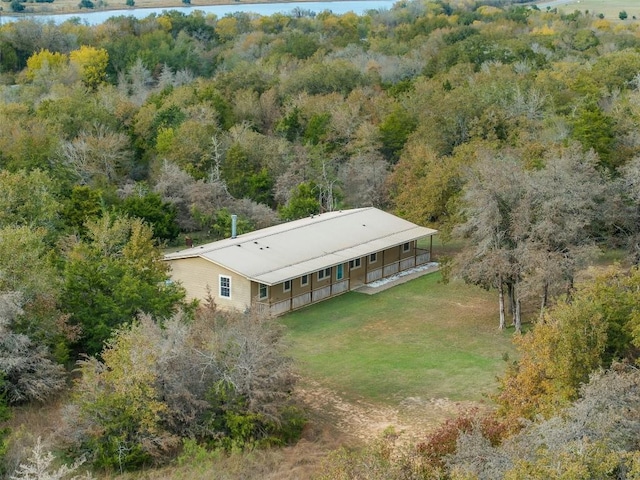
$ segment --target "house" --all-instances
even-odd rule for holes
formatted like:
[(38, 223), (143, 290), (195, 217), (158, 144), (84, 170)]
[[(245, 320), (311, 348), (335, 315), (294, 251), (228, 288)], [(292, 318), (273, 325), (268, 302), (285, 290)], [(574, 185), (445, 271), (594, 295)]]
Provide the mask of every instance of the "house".
[[(438, 231), (420, 226), (375, 208), (360, 208), (348, 210), (328, 212), (236, 236), (165, 255), (164, 260), (170, 263), (173, 279), (182, 283), (189, 298), (204, 299), (211, 295), (219, 308), (245, 310), (251, 308), (268, 309), (271, 314), (278, 315), (343, 293), (430, 261), (432, 236)], [(427, 239), (428, 248), (418, 247), (418, 239)]]

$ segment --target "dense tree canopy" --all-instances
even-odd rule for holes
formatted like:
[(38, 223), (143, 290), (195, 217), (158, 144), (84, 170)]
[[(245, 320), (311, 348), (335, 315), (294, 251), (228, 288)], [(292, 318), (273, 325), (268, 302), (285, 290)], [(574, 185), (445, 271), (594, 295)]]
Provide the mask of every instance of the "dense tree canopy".
[[(138, 466), (173, 448), (175, 436), (197, 436), (215, 426), (220, 443), (274, 441), (281, 412), (266, 407), (275, 401), (236, 372), (218, 370), (205, 395), (192, 393), (183, 412), (175, 407), (186, 397), (158, 383), (160, 363), (140, 325), (128, 326), (141, 311), (157, 319), (144, 331), (165, 346), (160, 326), (184, 304), (184, 291), (169, 280), (157, 241), (182, 242), (181, 234), (211, 239), (229, 235), (231, 213), (237, 215), (242, 232), (329, 209), (375, 205), (462, 238), (463, 251), (449, 270), (467, 281), (498, 292), (502, 327), (510, 310), (519, 330), (523, 308), (540, 321), (522, 342), (523, 357), (503, 381), (501, 404), (507, 418), (546, 416), (549, 420), (570, 402), (601, 388), (601, 380), (592, 376), (593, 390), (579, 390), (596, 367), (609, 368), (614, 360), (634, 361), (638, 344), (638, 315), (632, 306), (637, 275), (608, 277), (585, 289), (575, 289), (577, 274), (596, 247), (624, 247), (633, 265), (640, 261), (640, 26), (587, 11), (539, 10), (505, 1), (414, 0), (362, 15), (297, 10), (268, 17), (245, 13), (218, 16), (170, 11), (140, 19), (119, 16), (93, 27), (72, 20), (59, 24), (27, 18), (0, 26), (0, 298), (20, 298), (2, 329), (4, 388), (13, 401), (48, 398), (59, 386), (57, 362), (72, 362), (82, 353), (96, 356), (82, 365), (87, 377), (79, 383), (75, 401), (87, 430), (78, 448), (92, 449), (103, 466), (121, 467), (116, 452), (131, 448), (126, 466)], [(606, 476), (595, 463), (598, 458), (628, 472), (639, 468), (636, 456), (598, 456), (602, 443), (570, 443), (592, 453), (589, 460), (564, 448), (554, 452), (530, 439), (540, 454), (492, 471), (516, 478), (550, 475), (551, 465), (565, 461), (568, 469), (583, 462), (590, 474)], [(246, 361), (239, 357), (240, 329), (215, 338), (228, 348), (222, 356), (208, 352), (210, 365)], [(115, 386), (129, 364), (134, 347), (148, 354), (131, 380), (146, 386), (120, 393)], [(506, 453), (468, 429), (460, 441), (499, 463)], [(468, 457), (449, 458), (451, 478), (484, 475)], [(620, 385), (637, 379), (609, 372), (603, 375)], [(114, 443), (94, 436), (97, 425), (110, 433)], [(275, 379), (284, 399), (290, 378)], [(253, 332), (256, 349), (270, 332)], [(54, 383), (28, 390), (47, 374)], [(177, 426), (186, 418), (193, 422), (182, 432)], [(93, 411), (91, 394), (101, 396)], [(268, 365), (274, 359), (258, 348)], [(104, 410), (111, 420), (101, 426)]]

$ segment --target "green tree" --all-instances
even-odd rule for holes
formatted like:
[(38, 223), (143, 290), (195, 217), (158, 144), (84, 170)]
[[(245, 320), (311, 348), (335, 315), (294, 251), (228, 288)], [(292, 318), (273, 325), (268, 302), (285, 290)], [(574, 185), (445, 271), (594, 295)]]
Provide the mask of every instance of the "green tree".
[[(7, 438), (10, 433), (10, 429), (7, 427), (0, 427), (0, 475), (7, 474), (4, 459), (8, 449)], [(0, 425), (1, 425), (11, 418), (11, 412), (6, 400), (4, 393), (0, 393)], [(2, 373), (0, 374), (0, 392), (5, 392), (4, 382), (5, 383)]]
[[(214, 238), (222, 239), (225, 238), (230, 238), (232, 233), (232, 219), (231, 214), (228, 209), (224, 208), (217, 211), (213, 218), (208, 226)], [(236, 223), (236, 234), (238, 235), (249, 232), (253, 229), (250, 221), (242, 216), (238, 216)]]
[(249, 198), (259, 203), (263, 203), (269, 205), (273, 203), (273, 179), (267, 169), (259, 164), (258, 160), (244, 150), (242, 146), (237, 143), (235, 143), (227, 150), (222, 170), (222, 175), (230, 193), (236, 198)]
[(161, 326), (148, 315), (139, 315), (132, 325), (119, 328), (107, 344), (99, 360), (93, 357), (80, 362), (80, 377), (75, 384), (72, 403), (75, 408), (67, 409), (66, 420), (71, 433), (69, 447), (89, 452), (98, 465), (124, 470), (139, 467), (150, 461), (161, 462), (176, 448), (179, 437), (230, 448), (239, 448), (288, 443), (298, 439), (304, 419), (291, 403), (291, 391), (296, 381), (291, 368), (291, 359), (284, 355), (282, 330), (278, 323), (247, 314), (218, 312), (214, 305), (208, 304), (187, 321), (181, 313), (163, 321)]
[(176, 222), (177, 210), (173, 204), (167, 202), (163, 202), (160, 195), (156, 193), (148, 191), (141, 195), (134, 194), (126, 198), (118, 208), (119, 211), (126, 215), (139, 218), (143, 220), (150, 225), (153, 230), (154, 238), (161, 240), (171, 241), (176, 239), (179, 233), (179, 228)]
[(416, 138), (408, 143), (390, 177), (391, 197), (399, 214), (419, 224), (427, 222), (445, 222), (451, 217), (451, 203), (454, 196), (458, 195), (463, 184), (462, 170), (467, 162), (471, 163), (478, 150), (478, 145), (461, 146), (453, 156), (438, 156), (423, 142)]
[(76, 333), (73, 328), (69, 328), (67, 317), (59, 308), (59, 298), (61, 287), (60, 277), (55, 265), (58, 258), (47, 245), (47, 232), (43, 229), (13, 226), (0, 228), (0, 292), (19, 292), (22, 300), (22, 313), (12, 321), (12, 332), (26, 335), (34, 344), (47, 346), (59, 362), (68, 361), (68, 344), (74, 337)]
[(28, 226), (34, 228), (42, 227), (48, 229), (53, 236), (58, 226), (58, 221), (60, 205), (57, 199), (57, 187), (53, 179), (47, 174), (39, 169), (29, 172), (21, 170), (13, 174), (3, 169), (0, 173), (0, 226)]
[(63, 275), (64, 281), (62, 304), (65, 310), (71, 314), (71, 322), (82, 327), (82, 335), (75, 345), (77, 351), (89, 354), (98, 354), (114, 329), (131, 320), (137, 312), (148, 312), (161, 318), (170, 316), (174, 309), (183, 302), (185, 295), (183, 288), (169, 281), (168, 266), (163, 262), (160, 250), (154, 245), (152, 229), (139, 219), (106, 216), (87, 223), (87, 240), (81, 240), (67, 251)]
[(101, 192), (90, 187), (86, 186), (74, 186), (69, 197), (65, 198), (63, 202), (61, 216), (64, 223), (74, 232), (84, 235), (86, 232), (85, 223), (89, 220), (93, 220), (100, 216), (103, 210), (103, 205)]
[(620, 10), (618, 17), (619, 15), (620, 20), (626, 20), (628, 17), (627, 11), (623, 10), (621, 12)]
[(25, 8), (23, 4), (20, 0), (11, 0), (11, 1), (10, 5), (13, 12), (22, 12)]
[(283, 220), (288, 221), (306, 217), (320, 212), (319, 193), (314, 181), (299, 183), (295, 188), (289, 200), (286, 205), (279, 208), (279, 215)]
[(44, 345), (33, 342), (28, 336), (14, 331), (14, 324), (17, 318), (24, 314), (22, 308), (23, 302), (22, 295), (18, 292), (0, 292), (0, 374), (4, 381), (0, 396), (12, 404), (24, 403), (33, 401), (44, 402), (64, 388), (66, 384), (64, 367), (51, 360), (48, 349)]
[(399, 106), (384, 118), (379, 127), (380, 139), (382, 143), (382, 147), (381, 152), (388, 161), (395, 164), (398, 160), (401, 151), (410, 135), (416, 128), (418, 124), (416, 119), (407, 111)]
[(613, 170), (619, 165), (614, 155), (613, 149), (615, 140), (613, 120), (601, 110), (598, 106), (592, 104), (580, 110), (573, 124), (573, 136), (576, 140), (580, 141), (585, 149), (593, 148), (600, 157), (601, 164)]

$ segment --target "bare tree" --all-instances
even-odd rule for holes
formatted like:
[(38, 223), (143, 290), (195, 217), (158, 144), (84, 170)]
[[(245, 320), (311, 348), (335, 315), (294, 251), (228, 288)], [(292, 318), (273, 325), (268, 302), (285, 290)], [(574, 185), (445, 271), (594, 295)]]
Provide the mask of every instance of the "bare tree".
[(541, 297), (541, 314), (547, 304), (550, 294), (563, 292), (570, 294), (573, 287), (575, 273), (596, 251), (591, 227), (599, 217), (606, 203), (605, 192), (608, 178), (597, 169), (598, 158), (593, 151), (584, 153), (575, 145), (555, 156), (548, 158), (544, 168), (529, 173), (527, 193), (520, 205), (515, 219), (514, 228), (519, 238), (525, 239), (522, 255), (525, 265), (528, 288), (524, 290), (524, 295)]
[(455, 228), (454, 233), (470, 239), (471, 246), (454, 261), (454, 271), (468, 282), (480, 285), (486, 288), (497, 288), (499, 294), (500, 316), (500, 328), (505, 328), (504, 289), (506, 285), (516, 330), (521, 330), (520, 305), (521, 299), (519, 289), (522, 268), (519, 262), (517, 251), (519, 241), (512, 228), (515, 212), (526, 191), (524, 171), (515, 159), (506, 157), (492, 159), (486, 158), (480, 161), (471, 169), (464, 192), (462, 213), (466, 221)]
[(46, 346), (35, 344), (27, 335), (12, 333), (11, 325), (23, 313), (22, 306), (22, 295), (17, 292), (5, 292), (0, 294), (0, 369), (5, 381), (4, 387), (7, 401), (14, 404), (32, 401), (44, 401), (61, 390), (65, 387), (65, 369), (51, 360)]
[(622, 197), (618, 211), (617, 222), (617, 226), (626, 235), (629, 254), (632, 261), (635, 265), (640, 264), (640, 157), (636, 157), (621, 169), (622, 175), (618, 182), (619, 189), (622, 193)]
[(378, 152), (373, 151), (371, 152), (360, 152), (350, 157), (349, 161), (344, 164), (340, 167), (339, 176), (345, 195), (345, 202), (351, 206), (373, 206), (380, 207), (384, 203), (386, 178), (389, 174), (387, 163)]
[(63, 162), (78, 178), (81, 184), (119, 183), (129, 172), (132, 165), (133, 155), (130, 149), (129, 140), (125, 134), (111, 131), (103, 125), (95, 125), (92, 132), (84, 131), (72, 141), (63, 142), (61, 146), (61, 154)]
[(76, 475), (75, 473), (78, 469), (86, 460), (83, 456), (70, 465), (63, 465), (57, 468), (53, 466), (55, 458), (50, 451), (46, 451), (40, 437), (38, 438), (36, 444), (33, 448), (32, 453), (26, 463), (21, 463), (15, 472), (10, 476), (10, 480), (91, 480), (95, 478), (88, 472), (82, 475)]
[(465, 220), (453, 232), (469, 239), (471, 245), (454, 261), (454, 271), (468, 281), (485, 287), (498, 289), (500, 308), (500, 328), (504, 328), (504, 291), (505, 287), (517, 331), (521, 324), (520, 312), (522, 299), (540, 296), (541, 313), (548, 303), (550, 295), (572, 290), (575, 273), (595, 250), (592, 227), (601, 215), (607, 180), (597, 169), (597, 157), (591, 152), (583, 153), (578, 147), (572, 146), (555, 157), (550, 157), (543, 169), (530, 171), (525, 171), (517, 159), (510, 158), (482, 159), (472, 169), (464, 189), (462, 214)]

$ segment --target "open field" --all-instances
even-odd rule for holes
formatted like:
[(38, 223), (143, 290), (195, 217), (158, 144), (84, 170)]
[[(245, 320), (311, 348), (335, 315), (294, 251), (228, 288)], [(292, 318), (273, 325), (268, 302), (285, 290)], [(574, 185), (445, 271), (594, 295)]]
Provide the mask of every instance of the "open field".
[(371, 296), (353, 292), (285, 316), (282, 321), (288, 327), (292, 354), (299, 364), (303, 377), (313, 379), (349, 399), (396, 406), (404, 403), (443, 398), (455, 401), (470, 400), (481, 402), (486, 401), (485, 395), (496, 389), (495, 377), (504, 370), (503, 356), (513, 356), (514, 352), (511, 342), (512, 331), (500, 332), (497, 328), (497, 308), (495, 295), (457, 282), (447, 285), (440, 283), (440, 274), (434, 273)]
[[(131, 8), (126, 6), (126, 0), (93, 0), (96, 7), (92, 10), (80, 9), (78, 5), (80, 0), (55, 0), (51, 3), (34, 3), (33, 0), (29, 0), (25, 7), (24, 15), (33, 14), (56, 14), (106, 10), (117, 10)], [(207, 6), (237, 4), (284, 3), (288, 1), (313, 1), (311, 0), (202, 0), (191, 0), (190, 6), (195, 10), (200, 6)], [(183, 7), (187, 6), (180, 0), (135, 0), (135, 9), (148, 8), (164, 8)], [(14, 15), (10, 10), (8, 4), (5, 4), (4, 10), (7, 14)]]
[(628, 21), (633, 21), (633, 15), (640, 19), (640, 3), (636, 0), (559, 0), (555, 1), (536, 2), (542, 11), (548, 6), (570, 13), (576, 10), (583, 11), (588, 11), (597, 14), (602, 13), (606, 19), (613, 20), (618, 20), (619, 11), (625, 10), (628, 15)]

